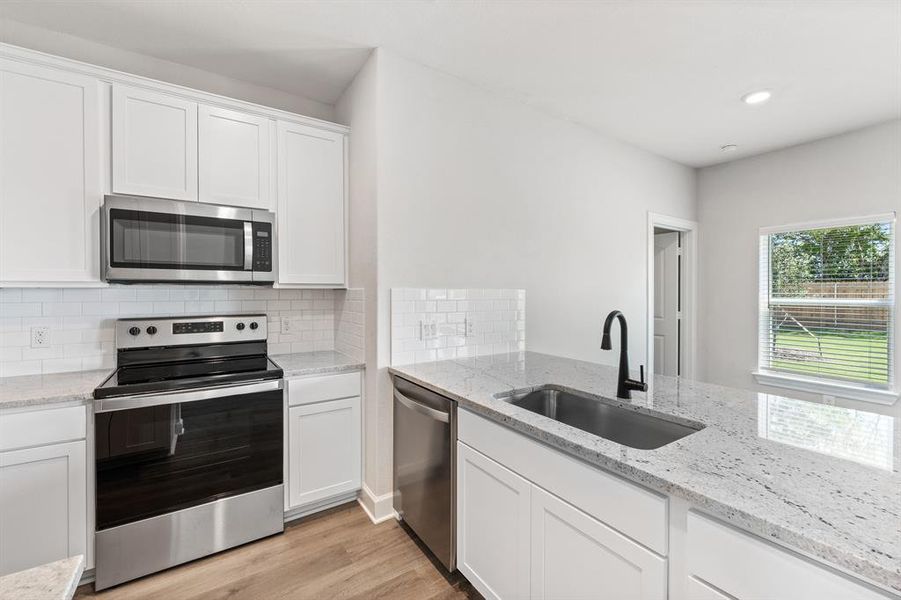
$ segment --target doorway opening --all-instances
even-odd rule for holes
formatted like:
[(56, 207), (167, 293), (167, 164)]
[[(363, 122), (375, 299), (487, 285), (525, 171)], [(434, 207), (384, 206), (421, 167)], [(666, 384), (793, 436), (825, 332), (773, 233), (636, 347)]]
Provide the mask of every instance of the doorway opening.
[(690, 221), (648, 213), (648, 281), (647, 360), (649, 374), (693, 378), (695, 361), (695, 277), (697, 224)]

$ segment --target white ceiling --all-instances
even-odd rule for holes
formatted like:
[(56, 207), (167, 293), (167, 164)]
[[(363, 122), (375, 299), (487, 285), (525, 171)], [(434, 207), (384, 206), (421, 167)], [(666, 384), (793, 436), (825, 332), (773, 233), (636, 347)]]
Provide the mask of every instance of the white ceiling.
[[(901, 116), (901, 0), (749, 1), (745, 0), (597, 1), (289, 1), (73, 1), (7, 0), (0, 4), (0, 16), (334, 104), (374, 47), (384, 48), (688, 165), (703, 166), (831, 135)], [(750, 108), (738, 100), (743, 93), (762, 87), (775, 91), (770, 103)], [(719, 147), (737, 143), (739, 151), (723, 155)]]

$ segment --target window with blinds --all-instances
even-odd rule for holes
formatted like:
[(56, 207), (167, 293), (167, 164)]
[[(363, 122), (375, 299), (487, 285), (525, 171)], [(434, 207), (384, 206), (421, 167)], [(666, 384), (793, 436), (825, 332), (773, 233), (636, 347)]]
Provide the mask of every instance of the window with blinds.
[(821, 227), (772, 229), (762, 230), (760, 240), (760, 298), (759, 365), (761, 371), (854, 384), (871, 388), (890, 389), (894, 383), (894, 215)]

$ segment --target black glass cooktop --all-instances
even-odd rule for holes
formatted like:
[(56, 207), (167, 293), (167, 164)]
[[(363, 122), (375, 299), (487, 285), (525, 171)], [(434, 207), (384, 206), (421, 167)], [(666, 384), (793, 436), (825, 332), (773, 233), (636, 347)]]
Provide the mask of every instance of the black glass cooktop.
[(283, 377), (283, 370), (264, 354), (244, 354), (233, 344), (227, 348), (180, 348), (175, 351), (158, 351), (151, 353), (144, 351), (120, 351), (118, 359), (119, 366), (94, 392), (94, 399), (150, 393), (168, 392), (256, 380), (277, 379)]

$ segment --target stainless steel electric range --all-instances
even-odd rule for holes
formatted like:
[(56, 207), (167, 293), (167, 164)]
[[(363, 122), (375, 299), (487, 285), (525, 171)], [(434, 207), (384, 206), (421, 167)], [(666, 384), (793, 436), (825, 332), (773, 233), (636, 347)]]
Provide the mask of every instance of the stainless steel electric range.
[(116, 324), (117, 370), (94, 391), (96, 488), (96, 590), (105, 588), (247, 542), (283, 531), (283, 372), (267, 355), (267, 322), (264, 314), (238, 315), (119, 320)]

